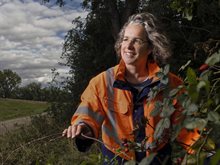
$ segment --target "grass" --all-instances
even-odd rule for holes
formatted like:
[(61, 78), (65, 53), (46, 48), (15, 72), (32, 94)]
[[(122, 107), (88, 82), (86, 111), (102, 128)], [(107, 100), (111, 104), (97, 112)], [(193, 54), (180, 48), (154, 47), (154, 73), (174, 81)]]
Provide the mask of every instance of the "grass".
[(4, 99), (0, 98), (0, 121), (9, 120), (7, 119), (12, 119), (20, 117), (28, 116), (42, 113), (43, 112), (48, 108), (49, 104), (50, 103), (45, 102), (33, 101), (26, 100), (8, 99)]

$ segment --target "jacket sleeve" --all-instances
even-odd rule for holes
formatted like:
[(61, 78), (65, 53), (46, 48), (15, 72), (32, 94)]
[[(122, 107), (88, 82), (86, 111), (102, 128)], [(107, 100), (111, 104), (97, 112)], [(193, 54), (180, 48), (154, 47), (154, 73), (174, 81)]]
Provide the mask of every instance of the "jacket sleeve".
[(86, 123), (92, 130), (93, 133), (95, 138), (98, 138), (99, 136), (99, 131), (103, 122), (105, 114), (104, 113), (100, 99), (98, 95), (98, 89), (97, 80), (96, 80), (93, 78), (81, 96), (81, 102), (73, 116), (71, 122), (72, 125), (81, 123), (82, 122)]
[[(94, 141), (90, 139), (83, 139), (79, 137), (76, 137), (75, 139), (75, 143), (77, 147), (77, 149), (81, 152), (86, 152), (90, 148)], [(88, 129), (90, 129), (90, 130), (92, 133), (93, 134), (92, 130), (86, 123), (83, 124), (86, 124)]]

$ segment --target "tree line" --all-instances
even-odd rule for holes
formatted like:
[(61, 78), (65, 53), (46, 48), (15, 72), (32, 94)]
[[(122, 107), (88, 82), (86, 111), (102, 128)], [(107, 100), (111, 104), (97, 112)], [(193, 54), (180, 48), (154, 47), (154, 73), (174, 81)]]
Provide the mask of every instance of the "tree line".
[(47, 87), (43, 87), (41, 83), (33, 82), (30, 83), (24, 86), (20, 86), (22, 81), (21, 77), (15, 72), (9, 69), (5, 69), (1, 71), (0, 72), (0, 98), (6, 98), (21, 99), (39, 101), (55, 101), (66, 100), (68, 96), (68, 92), (64, 89), (63, 89), (59, 86), (58, 86), (52, 83), (54, 82), (49, 83)]

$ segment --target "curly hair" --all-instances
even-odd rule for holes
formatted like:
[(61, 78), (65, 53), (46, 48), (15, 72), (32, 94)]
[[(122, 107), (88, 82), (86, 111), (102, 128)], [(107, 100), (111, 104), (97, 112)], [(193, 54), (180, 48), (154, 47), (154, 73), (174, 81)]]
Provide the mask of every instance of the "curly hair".
[(140, 14), (135, 14), (129, 17), (128, 21), (125, 23), (120, 32), (118, 36), (118, 38), (115, 44), (115, 50), (119, 57), (120, 57), (120, 53), (121, 45), (124, 35), (126, 27), (130, 24), (134, 24), (133, 23), (142, 25), (144, 27), (147, 34), (147, 40), (149, 41), (149, 45), (150, 45), (152, 49), (152, 53), (150, 54), (149, 58), (154, 60), (160, 65), (166, 64), (167, 60), (171, 57), (171, 50), (169, 41), (167, 37), (164, 33), (161, 27), (160, 23), (155, 16), (149, 13), (138, 13)]

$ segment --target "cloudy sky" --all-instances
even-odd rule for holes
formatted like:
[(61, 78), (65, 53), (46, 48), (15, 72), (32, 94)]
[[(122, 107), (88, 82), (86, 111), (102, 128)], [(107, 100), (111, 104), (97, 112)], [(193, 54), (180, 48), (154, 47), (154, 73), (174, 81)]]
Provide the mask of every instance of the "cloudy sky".
[(63, 67), (58, 64), (58, 62), (62, 62), (61, 58), (62, 46), (64, 42), (64, 37), (69, 29), (75, 25), (71, 25), (73, 19), (79, 16), (84, 17), (86, 16), (86, 12), (81, 9), (80, 4), (83, 0), (69, 0), (65, 6), (61, 8), (55, 4), (54, 6), (56, 0), (51, 0), (50, 4), (42, 4), (42, 0), (0, 0), (0, 70), (9, 69), (18, 74), (22, 79), (22, 85), (25, 85), (31, 82), (40, 82), (44, 85), (52, 79), (51, 69), (55, 67), (62, 76), (66, 76), (68, 72), (68, 68)]

